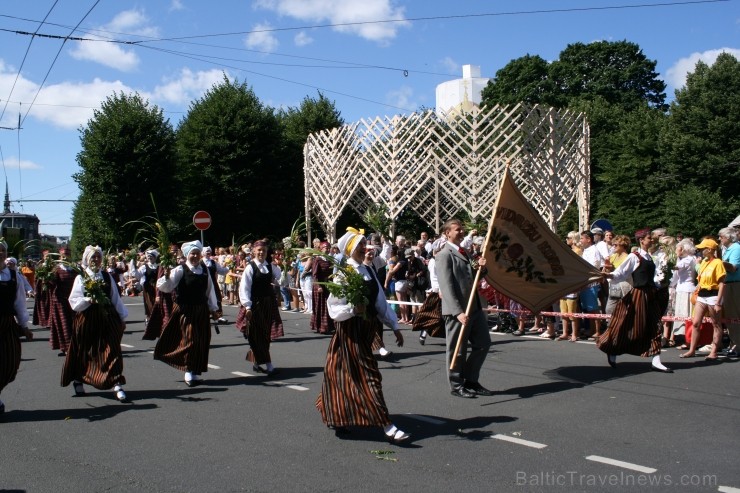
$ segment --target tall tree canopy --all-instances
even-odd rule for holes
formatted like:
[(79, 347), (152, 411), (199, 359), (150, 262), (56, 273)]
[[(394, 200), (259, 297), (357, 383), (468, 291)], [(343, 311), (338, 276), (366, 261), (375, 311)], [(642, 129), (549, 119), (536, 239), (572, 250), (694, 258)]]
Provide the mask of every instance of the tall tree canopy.
[[(137, 227), (126, 223), (153, 213), (150, 193), (163, 197), (172, 197), (175, 189), (172, 182), (175, 171), (175, 133), (169, 121), (164, 119), (161, 108), (152, 107), (137, 94), (129, 95), (121, 93), (112, 95), (103, 102), (100, 110), (96, 110), (86, 126), (80, 129), (82, 149), (76, 157), (81, 170), (73, 176), (81, 191), (73, 212), (72, 247), (78, 254), (86, 244), (98, 244), (105, 248), (127, 246), (134, 238)], [(162, 201), (160, 205), (160, 213), (167, 218), (174, 207), (174, 201)]]
[[(289, 228), (291, 222), (276, 195), (285, 176), (286, 165), (281, 138), (281, 129), (273, 109), (263, 105), (246, 83), (224, 77), (223, 81), (212, 88), (201, 98), (193, 103), (177, 131), (177, 151), (183, 183), (181, 208), (184, 223), (198, 210), (207, 210), (212, 216), (212, 225), (206, 235), (211, 244), (229, 244), (233, 238), (245, 234), (262, 236)], [(299, 211), (291, 211), (290, 216), (294, 218)]]
[[(693, 72), (688, 74), (685, 86), (676, 91), (676, 97), (671, 105), (667, 128), (661, 138), (661, 148), (667, 180), (672, 191), (670, 196), (677, 207), (666, 206), (664, 218), (667, 225), (693, 235), (716, 234), (716, 230), (725, 226), (740, 213), (740, 202), (737, 185), (740, 181), (740, 61), (730, 54), (722, 52), (712, 66), (700, 61)], [(689, 218), (694, 218), (694, 227), (687, 223)]]

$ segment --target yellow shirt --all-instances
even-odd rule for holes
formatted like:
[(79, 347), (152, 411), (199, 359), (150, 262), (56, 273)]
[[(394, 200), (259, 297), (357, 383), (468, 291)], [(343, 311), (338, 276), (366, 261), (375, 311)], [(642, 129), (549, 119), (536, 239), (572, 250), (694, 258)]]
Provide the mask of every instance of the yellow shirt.
[(721, 259), (715, 258), (709, 263), (705, 258), (700, 265), (699, 269), (698, 284), (700, 289), (711, 290), (719, 290), (719, 282), (723, 282), (726, 275), (726, 271)]

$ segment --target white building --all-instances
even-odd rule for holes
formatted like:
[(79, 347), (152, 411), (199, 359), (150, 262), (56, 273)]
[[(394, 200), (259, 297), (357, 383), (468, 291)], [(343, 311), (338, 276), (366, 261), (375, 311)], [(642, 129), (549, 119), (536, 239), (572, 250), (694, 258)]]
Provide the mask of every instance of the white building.
[(481, 72), (480, 66), (474, 65), (463, 65), (463, 75), (462, 79), (457, 79), (439, 84), (436, 88), (436, 112), (440, 117), (444, 114), (448, 114), (453, 111), (465, 111), (470, 109), (474, 105), (479, 107), (481, 100), (481, 95), (482, 91), (490, 79), (479, 76)]

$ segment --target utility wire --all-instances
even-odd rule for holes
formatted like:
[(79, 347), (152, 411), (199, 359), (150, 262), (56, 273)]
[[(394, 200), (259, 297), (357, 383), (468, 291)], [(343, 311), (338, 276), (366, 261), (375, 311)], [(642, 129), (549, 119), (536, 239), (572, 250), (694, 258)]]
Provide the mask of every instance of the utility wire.
[[(58, 0), (55, 0), (54, 4), (51, 7), (42, 21), (39, 23), (35, 33), (33, 33), (25, 52), (20, 66), (17, 73), (14, 81), (11, 87), (10, 93), (8, 96), (8, 101), (12, 96), (13, 92), (22, 70), (26, 60), (35, 36), (36, 36), (58, 2)], [(0, 120), (1, 122), (4, 115), (8, 104), (7, 100), (3, 108), (2, 112), (0, 112)]]
[[(24, 122), (44, 85), (60, 54), (68, 38), (65, 38), (60, 47), (40, 85), (39, 88), (29, 106), (27, 111), (19, 125), (19, 126)], [(96, 0), (96, 1), (78, 23), (76, 27), (70, 32), (70, 36), (88, 16), (97, 5), (99, 4), (100, 0)]]

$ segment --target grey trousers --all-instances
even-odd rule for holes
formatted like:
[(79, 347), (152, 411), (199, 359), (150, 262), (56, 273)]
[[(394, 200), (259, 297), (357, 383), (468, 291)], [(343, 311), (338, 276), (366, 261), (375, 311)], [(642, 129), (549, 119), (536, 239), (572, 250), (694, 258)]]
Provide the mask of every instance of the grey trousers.
[[(467, 382), (478, 383), (480, 372), (491, 345), (491, 339), (487, 324), (486, 314), (481, 310), (477, 310), (470, 314), (466, 335), (467, 341), (461, 345), (454, 369), (450, 370), (450, 365), (462, 326), (455, 316), (443, 315), (446, 331), (446, 366), (451, 390), (457, 390)], [(468, 343), (471, 349), (468, 355)]]

